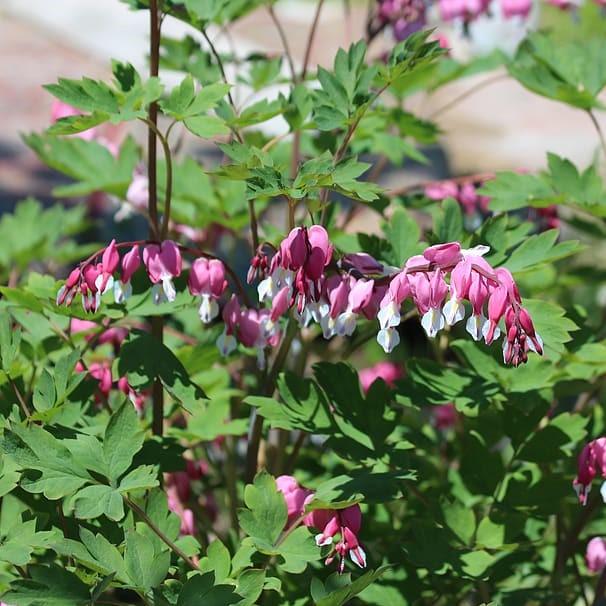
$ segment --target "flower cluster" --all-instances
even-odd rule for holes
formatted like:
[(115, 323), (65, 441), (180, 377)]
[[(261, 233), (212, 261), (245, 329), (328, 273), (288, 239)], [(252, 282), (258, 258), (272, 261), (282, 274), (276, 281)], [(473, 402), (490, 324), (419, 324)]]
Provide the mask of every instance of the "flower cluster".
[[(522, 306), (519, 292), (511, 273), (504, 268), (493, 269), (483, 257), (489, 248), (481, 246), (466, 251), (456, 242), (428, 247), (423, 254), (408, 259), (403, 268), (386, 267), (366, 253), (347, 254), (337, 260), (326, 230), (320, 225), (294, 228), (275, 250), (268, 251), (262, 246), (251, 262), (248, 279), (261, 278), (258, 287), (259, 300), (268, 307), (243, 307), (234, 294), (222, 310), (224, 329), (217, 342), (220, 351), (226, 356), (240, 344), (257, 350), (260, 367), (264, 365), (266, 348), (276, 346), (281, 338), (280, 319), (292, 310), (301, 327), (307, 327), (313, 321), (319, 324), (326, 339), (353, 335), (360, 317), (379, 322), (377, 340), (387, 354), (400, 342), (398, 330), (403, 305), (409, 300), (416, 307), (427, 335), (432, 339), (442, 329), (465, 319), (467, 302), (472, 310), (465, 327), (475, 340), (483, 339), (489, 345), (504, 332), (503, 353), (505, 362), (516, 366), (527, 361), (529, 350), (542, 355), (543, 345), (527, 310)], [(85, 311), (96, 312), (104, 293), (113, 289), (115, 302), (122, 303), (132, 292), (130, 281), (142, 260), (151, 284), (154, 303), (175, 301), (176, 291), (173, 280), (181, 274), (183, 265), (180, 246), (169, 240), (158, 243), (116, 243), (113, 239), (110, 244), (74, 269), (57, 294), (57, 305), (70, 304), (80, 292)], [(220, 314), (219, 300), (227, 289), (226, 268), (223, 261), (202, 254), (192, 262), (188, 278), (189, 293), (200, 298), (199, 315), (203, 323), (209, 323)], [(118, 248), (130, 248), (121, 258)]]
[[(526, 362), (529, 350), (542, 355), (543, 344), (526, 309), (522, 307), (519, 293), (512, 275), (504, 268), (493, 269), (483, 256), (488, 250), (486, 246), (464, 251), (457, 242), (429, 247), (423, 254), (410, 258), (402, 269), (395, 270), (386, 268), (367, 254), (347, 255), (337, 263), (331, 263), (333, 250), (325, 230), (317, 225), (310, 228), (300, 227), (291, 231), (267, 266), (267, 275), (258, 286), (260, 301), (270, 300), (269, 324), (273, 326), (278, 318), (293, 307), (301, 325), (306, 326), (313, 320), (320, 324), (325, 338), (351, 335), (356, 327), (357, 318), (378, 319), (380, 329), (376, 339), (388, 354), (400, 341), (397, 329), (401, 321), (401, 308), (409, 298), (416, 307), (427, 335), (432, 338), (447, 325), (451, 326), (465, 318), (465, 301), (470, 304), (472, 312), (466, 324), (467, 330), (475, 340), (483, 339), (489, 345), (501, 334), (500, 323), (504, 324), (504, 362), (516, 365)], [(335, 271), (331, 273), (324, 271), (332, 264)]]
[(265, 368), (265, 349), (270, 346), (274, 347), (278, 345), (281, 335), (278, 324), (274, 321), (278, 318), (272, 319), (273, 315), (269, 310), (241, 307), (236, 295), (233, 296), (223, 309), (224, 330), (217, 340), (217, 345), (223, 356), (229, 355), (237, 346), (238, 342), (247, 347), (255, 348), (257, 352), (258, 367)]
[(467, 215), (473, 215), (477, 213), (483, 214), (488, 212), (488, 205), (491, 199), (478, 193), (478, 185), (471, 181), (466, 181), (460, 184), (450, 179), (445, 181), (437, 181), (426, 186), (424, 192), (426, 197), (432, 200), (441, 201), (447, 198), (453, 198), (457, 200)]
[(410, 35), (422, 29), (426, 24), (426, 8), (424, 0), (379, 0), (378, 16), (383, 25), (390, 24), (396, 40), (400, 41), (405, 39)]
[[(606, 478), (606, 436), (592, 441), (585, 445), (579, 456), (577, 475), (573, 482), (573, 486), (581, 504), (585, 505), (593, 481), (599, 474), (602, 478)], [(606, 503), (606, 482), (604, 482), (600, 490), (603, 499)]]
[(286, 502), (288, 514), (287, 527), (291, 526), (295, 521), (303, 517), (302, 522), (305, 526), (321, 531), (315, 537), (316, 545), (321, 546), (333, 546), (324, 563), (329, 566), (337, 557), (339, 561), (338, 569), (341, 574), (344, 570), (345, 562), (348, 555), (355, 564), (361, 568), (366, 567), (366, 555), (358, 539), (362, 521), (362, 515), (359, 505), (355, 504), (340, 510), (326, 509), (317, 509), (304, 516), (306, 506), (313, 500), (314, 492), (301, 487), (293, 476), (281, 476), (276, 479), (276, 485), (279, 491), (283, 493)]
[[(70, 305), (77, 294), (81, 293), (84, 310), (88, 312), (96, 312), (99, 307), (102, 295), (109, 291), (113, 291), (115, 303), (122, 303), (132, 295), (131, 279), (143, 261), (148, 277), (152, 284), (152, 298), (156, 304), (175, 301), (176, 291), (173, 280), (181, 274), (183, 262), (179, 245), (169, 240), (158, 243), (145, 243), (141, 256), (139, 243), (129, 243), (117, 244), (113, 239), (108, 246), (71, 272), (63, 286), (59, 289), (56, 300), (57, 305)], [(225, 267), (219, 259), (201, 257), (194, 260), (189, 271), (188, 287), (191, 294), (200, 297), (199, 315), (203, 323), (210, 323), (219, 313), (218, 300), (226, 290)], [(120, 257), (118, 248), (129, 247), (129, 251)]]

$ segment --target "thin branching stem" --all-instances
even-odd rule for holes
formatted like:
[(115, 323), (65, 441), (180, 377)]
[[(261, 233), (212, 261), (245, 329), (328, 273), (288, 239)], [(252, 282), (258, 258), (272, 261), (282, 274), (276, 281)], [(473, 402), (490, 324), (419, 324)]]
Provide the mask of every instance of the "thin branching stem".
[(139, 505), (127, 497), (123, 497), (126, 504), (164, 543), (194, 571), (199, 571), (198, 567), (173, 541), (172, 542)]
[(603, 131), (595, 114), (592, 110), (588, 110), (588, 114), (595, 128), (599, 138), (602, 151), (606, 157), (606, 140)]

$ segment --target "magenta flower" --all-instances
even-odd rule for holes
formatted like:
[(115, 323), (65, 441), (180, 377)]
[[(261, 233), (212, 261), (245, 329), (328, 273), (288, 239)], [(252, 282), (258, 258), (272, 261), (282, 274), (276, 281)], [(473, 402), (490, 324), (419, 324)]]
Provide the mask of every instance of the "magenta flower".
[(361, 526), (362, 516), (360, 506), (356, 504), (341, 510), (315, 510), (305, 518), (304, 524), (321, 531), (315, 538), (317, 546), (324, 546), (333, 545), (336, 535), (340, 535), (325, 563), (329, 565), (337, 555), (339, 559), (339, 572), (343, 573), (346, 556), (349, 555), (352, 561), (358, 566), (362, 568), (366, 567), (366, 555), (358, 539)]
[(459, 414), (456, 409), (455, 405), (452, 402), (447, 404), (439, 405), (432, 408), (431, 413), (432, 411), (433, 421), (436, 429), (443, 431), (455, 426), (459, 418)]
[(227, 287), (227, 282), (225, 278), (225, 268), (223, 264), (220, 260), (214, 259), (198, 258), (193, 263), (189, 273), (188, 282), (188, 286), (190, 293), (201, 297), (201, 303), (199, 309), (199, 317), (203, 323), (210, 323), (219, 313), (219, 309), (217, 301), (222, 295)]
[(258, 366), (263, 369), (265, 365), (265, 348), (279, 344), (280, 334), (279, 327), (271, 321), (270, 311), (266, 309), (255, 309), (241, 308), (237, 298), (233, 294), (231, 299), (225, 307), (222, 315), (225, 327), (223, 332), (217, 340), (217, 345), (222, 355), (228, 355), (236, 348), (238, 341), (246, 347), (254, 347), (257, 351)]
[(116, 303), (122, 303), (128, 299), (132, 293), (131, 279), (133, 275), (141, 265), (141, 259), (138, 245), (134, 245), (129, 252), (128, 252), (123, 256), (121, 264), (121, 280), (114, 280), (114, 299)]
[(606, 566), (606, 541), (600, 537), (594, 537), (587, 543), (585, 559), (587, 567), (591, 572), (596, 573), (601, 572)]
[(306, 506), (313, 496), (314, 492), (299, 485), (296, 479), (292, 476), (287, 475), (283, 475), (276, 478), (276, 487), (284, 496), (286, 502), (288, 515), (287, 527), (303, 515)]
[[(592, 441), (585, 445), (579, 456), (577, 475), (573, 482), (573, 486), (581, 504), (585, 505), (590, 491), (593, 480), (600, 474), (602, 478), (606, 478), (606, 436)], [(602, 486), (600, 490), (603, 499), (606, 503), (606, 481)]]
[(174, 242), (167, 240), (159, 244), (150, 244), (145, 247), (143, 251), (143, 260), (149, 277), (153, 284), (152, 293), (154, 303), (158, 304), (166, 301), (173, 302), (176, 297), (176, 292), (173, 284), (172, 279), (180, 275), (182, 268), (182, 260), (179, 248)]

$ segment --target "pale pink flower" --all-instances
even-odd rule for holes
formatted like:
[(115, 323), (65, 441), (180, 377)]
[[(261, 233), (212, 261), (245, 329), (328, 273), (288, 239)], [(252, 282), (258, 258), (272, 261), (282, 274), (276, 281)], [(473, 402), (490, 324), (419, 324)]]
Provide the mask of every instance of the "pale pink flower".
[(217, 259), (201, 258), (195, 259), (189, 272), (188, 283), (189, 292), (193, 295), (200, 296), (201, 302), (199, 309), (199, 317), (203, 323), (209, 323), (219, 314), (219, 309), (217, 301), (222, 295), (227, 287), (227, 282), (225, 278), (225, 268), (222, 262)]
[(313, 491), (302, 487), (293, 476), (283, 475), (276, 478), (276, 487), (284, 496), (287, 507), (288, 517), (287, 526), (291, 525), (294, 521), (301, 517), (304, 513), (306, 504), (310, 501), (313, 495)]
[(366, 394), (370, 387), (377, 379), (382, 379), (390, 387), (394, 387), (396, 381), (403, 377), (404, 372), (400, 365), (389, 361), (381, 361), (374, 365), (374, 366), (362, 369), (359, 373), (359, 378), (362, 389)]
[(153, 299), (156, 304), (166, 301), (173, 302), (176, 297), (176, 291), (172, 282), (173, 278), (180, 275), (182, 268), (182, 260), (180, 251), (178, 245), (168, 239), (160, 244), (150, 244), (145, 247), (143, 251), (143, 260), (149, 277), (154, 286), (152, 290)]
[(585, 556), (587, 567), (591, 572), (596, 573), (601, 572), (606, 566), (606, 541), (600, 537), (593, 537), (588, 543), (586, 549), (586, 556)]
[(122, 303), (130, 297), (132, 292), (131, 278), (140, 266), (141, 262), (141, 259), (138, 245), (134, 245), (129, 252), (128, 252), (123, 256), (121, 264), (121, 279), (114, 281), (114, 299), (116, 303)]

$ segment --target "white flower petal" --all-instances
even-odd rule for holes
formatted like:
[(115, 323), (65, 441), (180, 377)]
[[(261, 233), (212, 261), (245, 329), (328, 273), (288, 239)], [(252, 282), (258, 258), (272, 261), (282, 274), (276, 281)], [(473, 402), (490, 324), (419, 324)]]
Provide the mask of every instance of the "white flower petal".
[(421, 320), (421, 323), (428, 337), (433, 338), (435, 337), (438, 331), (444, 328), (445, 324), (444, 316), (443, 316), (440, 308), (432, 308), (424, 314)]
[(451, 326), (460, 321), (464, 319), (465, 315), (465, 309), (463, 303), (453, 297), (444, 305), (443, 310), (443, 314), (447, 325)]
[(208, 295), (202, 295), (201, 299), (201, 303), (199, 309), (199, 316), (201, 320), (204, 324), (208, 324), (218, 315), (219, 311), (219, 307), (216, 301)]
[(339, 315), (336, 320), (336, 331), (337, 335), (342, 336), (351, 336), (355, 330), (357, 321), (357, 317), (353, 312), (349, 311), (350, 312), (345, 312)]
[(381, 346), (386, 353), (391, 353), (396, 346), (400, 343), (400, 339), (398, 331), (393, 328), (386, 328), (380, 330), (377, 335), (377, 341)]
[(321, 533), (317, 535), (316, 534), (315, 539), (316, 545), (322, 547), (320, 546), (324, 546), (331, 545), (333, 542), (333, 537), (327, 536), (325, 536)]
[(220, 352), (224, 356), (228, 355), (235, 350), (237, 346), (237, 342), (233, 335), (228, 335), (225, 331), (217, 338), (216, 344)]
[(468, 318), (466, 325), (466, 330), (472, 337), (475, 341), (479, 341), (482, 338), (483, 328), (486, 323), (486, 318), (482, 315), (477, 316), (473, 315)]
[(352, 560), (355, 564), (361, 568), (365, 568), (367, 563), (366, 555), (364, 551), (360, 545), (356, 548), (349, 551)]

